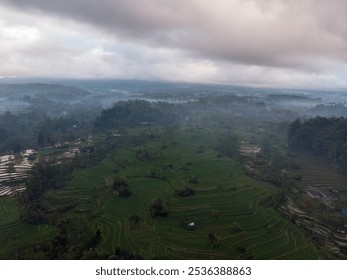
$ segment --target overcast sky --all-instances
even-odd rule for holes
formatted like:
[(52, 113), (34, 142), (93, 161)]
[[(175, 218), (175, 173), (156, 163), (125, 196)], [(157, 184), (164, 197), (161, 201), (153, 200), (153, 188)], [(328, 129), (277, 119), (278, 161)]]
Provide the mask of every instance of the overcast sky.
[(341, 0), (150, 0), (0, 0), (0, 77), (14, 76), (19, 77), (82, 78), (103, 78), (160, 80), (286, 87), (347, 88), (347, 1)]

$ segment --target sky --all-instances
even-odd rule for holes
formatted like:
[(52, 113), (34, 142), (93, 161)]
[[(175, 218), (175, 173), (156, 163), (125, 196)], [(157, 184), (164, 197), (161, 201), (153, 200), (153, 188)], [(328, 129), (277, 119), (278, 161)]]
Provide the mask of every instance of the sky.
[(0, 0), (0, 77), (19, 77), (122, 79), (154, 80), (241, 85), (305, 88), (347, 88), (347, 26), (346, 21), (347, 1), (343, 0), (144, 0), (53, 0)]

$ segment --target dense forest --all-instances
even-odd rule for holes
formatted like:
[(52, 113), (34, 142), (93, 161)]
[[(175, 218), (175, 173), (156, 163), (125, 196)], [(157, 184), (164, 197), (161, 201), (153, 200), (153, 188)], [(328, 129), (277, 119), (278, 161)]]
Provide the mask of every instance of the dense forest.
[(121, 101), (117, 103), (109, 109), (103, 109), (98, 117), (97, 111), (88, 112), (87, 110), (79, 111), (80, 114), (70, 114), (59, 116), (49, 116), (42, 112), (36, 111), (16, 114), (8, 112), (0, 116), (0, 153), (10, 152), (16, 154), (25, 149), (30, 148), (38, 149), (53, 146), (58, 146), (62, 145), (66, 142), (73, 141), (79, 138), (88, 136), (93, 130), (97, 132), (104, 132), (110, 129), (114, 129), (134, 127), (149, 125), (154, 125), (167, 126), (177, 124), (182, 117), (183, 108), (179, 105), (175, 105), (162, 102), (157, 103), (141, 100), (133, 100), (129, 101)]
[(297, 120), (291, 123), (288, 129), (288, 142), (289, 148), (312, 154), (324, 158), (332, 165), (339, 168), (345, 173), (347, 173), (347, 119), (342, 117), (339, 118), (333, 117), (328, 118), (324, 117), (317, 117), (304, 121)]
[(179, 118), (177, 112), (179, 106), (161, 102), (157, 103), (153, 103), (143, 100), (131, 100), (129, 101), (121, 101), (115, 104), (112, 108), (102, 111), (100, 115), (96, 119), (94, 127), (96, 131), (105, 131), (105, 130), (129, 127), (137, 127), (143, 125), (158, 125), (165, 126), (175, 124)]
[(59, 145), (67, 141), (72, 141), (78, 138), (88, 135), (92, 125), (91, 120), (82, 116), (77, 118), (73, 116), (50, 117), (40, 114), (34, 112), (18, 114), (14, 114), (10, 112), (6, 112), (4, 115), (0, 115), (0, 153), (11, 152), (16, 154), (27, 148), (43, 148), (49, 146)]

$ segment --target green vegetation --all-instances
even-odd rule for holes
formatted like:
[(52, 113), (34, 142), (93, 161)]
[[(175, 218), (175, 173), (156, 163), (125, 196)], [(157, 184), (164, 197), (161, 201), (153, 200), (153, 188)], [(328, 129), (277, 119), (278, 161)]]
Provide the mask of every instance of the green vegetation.
[[(226, 144), (224, 135), (228, 131), (220, 127), (201, 129), (197, 126), (184, 126), (171, 129), (152, 127), (128, 129), (125, 136), (113, 141), (121, 143), (118, 147), (107, 152), (102, 160), (95, 159), (92, 165), (75, 169), (72, 175), (63, 185), (45, 189), (40, 195), (41, 214), (51, 222), (40, 221), (38, 226), (30, 225), (21, 221), (12, 200), (13, 221), (24, 228), (45, 227), (26, 240), (20, 236), (8, 245), (16, 243), (24, 249), (17, 254), (17, 258), (84, 259), (137, 259), (141, 258), (150, 259), (166, 258), (177, 259), (317, 259), (317, 250), (308, 237), (300, 228), (284, 218), (268, 201), (272, 201), (277, 192), (277, 188), (270, 184), (250, 178), (244, 172), (240, 163), (226, 155), (220, 154), (220, 143)], [(3, 221), (2, 237), (9, 240), (11, 232), (4, 227), (11, 221)], [(13, 251), (0, 249), (2, 258), (14, 258)], [(35, 247), (35, 253), (25, 249), (28, 244)], [(100, 137), (95, 146), (102, 146), (102, 139), (114, 140)], [(131, 191), (131, 195), (119, 195), (124, 190)], [(83, 153), (72, 162), (83, 160)], [(140, 144), (138, 140), (140, 134), (143, 140)], [(2, 203), (8, 199), (3, 197)]]
[[(38, 150), (36, 162), (26, 183), (26, 190), (15, 197), (0, 197), (0, 258), (5, 259), (308, 259), (345, 257), (345, 241), (343, 231), (346, 221), (342, 213), (346, 203), (345, 187), (347, 179), (331, 167), (344, 168), (345, 118), (317, 118), (304, 122), (296, 121), (292, 123), (266, 120), (267, 110), (261, 102), (253, 104), (260, 114), (258, 119), (241, 116), (236, 103), (231, 106), (228, 102), (248, 103), (245, 98), (220, 96), (213, 98), (200, 98), (198, 102), (178, 105), (140, 101), (120, 102), (110, 109), (103, 110), (99, 117), (76, 130), (73, 124), (77, 120), (66, 117), (53, 119), (40, 117), (33, 123), (35, 129), (22, 139), (43, 149)], [(6, 114), (0, 118), (0, 123), (6, 121), (15, 127), (25, 123), (24, 115)], [(7, 126), (2, 143), (16, 144), (12, 137), (20, 131), (15, 128), (11, 133)], [(321, 164), (317, 158), (296, 153), (304, 150), (327, 159), (332, 166)], [(5, 166), (7, 172), (15, 172), (15, 164)], [(61, 140), (68, 141), (60, 145), (50, 146)], [(319, 199), (313, 198), (310, 191), (318, 193)], [(222, 109), (218, 114), (213, 111), (217, 108)], [(29, 115), (28, 122), (35, 115)], [(230, 113), (231, 108), (238, 113)]]
[(137, 127), (141, 124), (142, 125), (172, 125), (179, 117), (174, 113), (177, 106), (172, 105), (165, 103), (159, 103), (157, 104), (142, 100), (133, 100), (135, 101), (119, 102), (110, 109), (102, 111), (100, 115), (95, 122), (95, 130), (100, 131), (124, 127), (128, 128), (133, 127)]
[(341, 169), (345, 174), (347, 171), (347, 120), (344, 118), (337, 118), (333, 117), (329, 118), (321, 117), (317, 117), (303, 122), (297, 120), (291, 123), (288, 130), (288, 141), (289, 145), (293, 150), (304, 151), (323, 158), (327, 160), (332, 165)]
[(55, 228), (48, 224), (31, 225), (22, 222), (20, 219), (17, 200), (13, 197), (0, 197), (0, 233), (1, 231), (0, 240), (0, 259), (20, 259), (24, 258), (35, 259), (41, 259), (45, 256), (39, 252), (41, 248), (39, 244), (43, 241), (46, 241), (54, 237), (55, 233)]

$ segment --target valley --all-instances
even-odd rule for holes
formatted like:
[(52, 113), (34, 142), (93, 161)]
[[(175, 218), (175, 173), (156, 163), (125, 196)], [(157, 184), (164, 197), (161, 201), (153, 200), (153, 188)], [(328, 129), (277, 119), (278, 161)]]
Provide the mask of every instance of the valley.
[[(123, 83), (88, 84), (74, 94), (76, 84), (67, 86), (51, 85), (54, 98), (44, 94), (43, 89), (49, 91), (49, 85), (29, 85), (32, 106), (27, 106), (25, 112), (6, 112), (0, 116), (1, 129), (0, 196), (0, 259), (342, 259), (346, 258), (346, 216), (344, 212), (347, 199), (346, 178), (336, 159), (335, 166), (322, 156), (302, 152), (288, 145), (288, 129), (297, 118), (309, 120), (322, 105), (327, 118), (339, 113), (342, 121), (346, 115), (344, 105), (329, 103), (322, 93), (249, 88), (159, 84), (131, 87)], [(65, 107), (61, 113), (47, 115), (41, 106)], [(26, 86), (21, 86), (17, 96), (24, 99)], [(11, 86), (2, 88), (5, 93)], [(34, 103), (44, 97), (44, 102)], [(302, 138), (298, 143), (307, 143)]]

